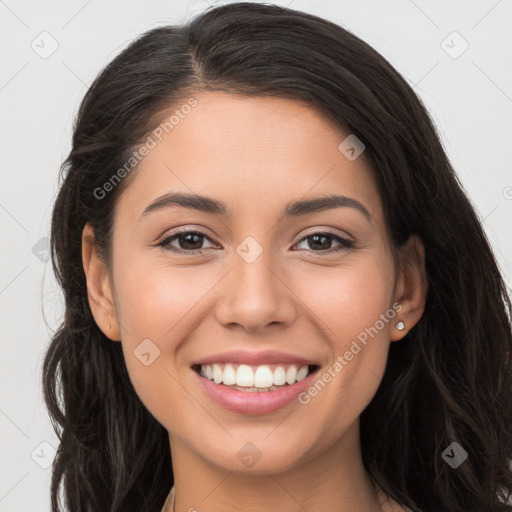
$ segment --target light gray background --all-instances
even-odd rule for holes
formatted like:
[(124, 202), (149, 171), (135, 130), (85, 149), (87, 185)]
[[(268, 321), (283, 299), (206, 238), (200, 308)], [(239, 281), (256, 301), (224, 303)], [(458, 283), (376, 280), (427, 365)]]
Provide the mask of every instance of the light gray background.
[[(96, 0), (50, 1), (45, 2), (0, 0), (0, 124), (2, 137), (0, 203), (1, 248), (0, 263), (0, 512), (49, 511), (50, 466), (57, 443), (42, 401), (40, 382), (43, 351), (62, 314), (62, 299), (45, 252), (52, 206), (57, 190), (58, 168), (70, 149), (72, 123), (79, 102), (95, 75), (129, 42), (143, 31), (160, 25), (184, 22), (210, 4), (204, 0), (101, 1)], [(512, 104), (512, 0), (448, 1), (435, 0), (343, 1), (282, 0), (276, 3), (316, 14), (340, 24), (373, 46), (413, 85), (431, 113), (456, 171), (478, 210), (507, 281), (511, 284), (512, 219), (511, 126)], [(39, 35), (46, 30), (59, 45), (54, 53), (43, 59), (30, 45), (42, 52), (51, 50), (51, 37)], [(470, 47), (460, 55), (466, 40)]]

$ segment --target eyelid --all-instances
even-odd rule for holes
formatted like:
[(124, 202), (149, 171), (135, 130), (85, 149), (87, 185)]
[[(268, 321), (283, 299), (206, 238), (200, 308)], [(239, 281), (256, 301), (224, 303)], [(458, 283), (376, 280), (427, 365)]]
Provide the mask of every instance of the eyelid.
[[(298, 249), (298, 251), (305, 250), (309, 253), (315, 256), (329, 255), (336, 254), (351, 249), (356, 248), (356, 242), (353, 237), (347, 234), (340, 234), (333, 231), (333, 228), (324, 228), (317, 226), (302, 232), (300, 238), (291, 246), (294, 247), (305, 240), (310, 236), (315, 235), (325, 235), (330, 236), (333, 240), (338, 242), (339, 247), (331, 248), (324, 250), (317, 251), (305, 249)], [(202, 235), (206, 239), (215, 244), (221, 245), (202, 229), (190, 226), (186, 228), (179, 226), (159, 237), (155, 245), (177, 254), (188, 255), (197, 255), (204, 254), (211, 248), (197, 249), (189, 249), (191, 250), (177, 248), (170, 245), (171, 241), (177, 240), (180, 235), (185, 235), (189, 233)]]
[[(188, 227), (178, 227), (166, 232), (157, 239), (155, 245), (157, 245), (161, 242), (176, 234), (189, 233), (187, 232), (199, 233), (203, 235), (211, 241), (218, 243), (212, 236), (207, 233), (203, 227), (194, 227), (192, 225)], [(334, 236), (338, 236), (347, 240), (355, 243), (355, 241), (351, 235), (346, 232), (341, 233), (331, 231), (335, 228), (316, 226), (315, 227), (309, 228), (304, 232), (301, 233), (300, 236), (294, 244), (295, 245), (307, 236), (320, 233), (325, 234), (329, 234)]]
[(159, 245), (161, 242), (165, 241), (175, 235), (185, 234), (190, 233), (197, 233), (203, 235), (211, 241), (217, 243), (211, 235), (209, 235), (203, 227), (195, 227), (193, 225), (186, 227), (182, 227), (182, 226), (166, 231), (160, 236), (156, 239), (155, 245)]
[(315, 235), (326, 235), (332, 238), (336, 242), (338, 242), (339, 246), (317, 251), (305, 249), (295, 249), (299, 251), (305, 251), (312, 257), (326, 257), (332, 255), (336, 255), (349, 250), (357, 248), (356, 242), (352, 237), (348, 237), (334, 232), (330, 229), (322, 229), (314, 228), (310, 232), (303, 233), (301, 237), (293, 246), (294, 247), (301, 243), (309, 237)]
[(348, 242), (355, 243), (355, 240), (351, 235), (344, 231), (343, 232), (339, 231), (333, 231), (334, 228), (320, 226), (316, 226), (308, 229), (306, 231), (301, 233), (300, 237), (296, 243), (300, 242), (304, 238), (311, 235), (316, 234), (327, 234), (332, 236), (336, 236), (342, 238)]

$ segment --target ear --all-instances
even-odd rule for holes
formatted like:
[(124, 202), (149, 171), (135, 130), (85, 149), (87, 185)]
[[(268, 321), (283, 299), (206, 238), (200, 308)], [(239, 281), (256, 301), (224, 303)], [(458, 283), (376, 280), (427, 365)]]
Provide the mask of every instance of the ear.
[[(399, 248), (399, 274), (396, 287), (394, 300), (402, 305), (402, 307), (393, 320), (393, 326), (391, 334), (391, 341), (397, 341), (403, 338), (420, 319), (424, 311), (428, 287), (428, 283), (425, 268), (425, 252), (423, 243), (418, 235), (411, 235), (405, 244)], [(405, 325), (405, 329), (401, 330), (397, 329), (395, 324), (401, 320)]]
[(119, 341), (120, 337), (120, 331), (117, 318), (110, 280), (107, 267), (104, 261), (98, 255), (95, 244), (94, 231), (88, 222), (83, 229), (82, 238), (82, 259), (86, 280), (89, 303), (93, 316), (98, 326), (106, 336), (113, 341)]

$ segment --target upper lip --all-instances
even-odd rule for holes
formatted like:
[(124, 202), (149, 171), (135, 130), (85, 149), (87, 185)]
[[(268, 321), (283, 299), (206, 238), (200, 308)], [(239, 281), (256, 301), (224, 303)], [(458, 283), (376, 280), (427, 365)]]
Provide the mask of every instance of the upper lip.
[(252, 365), (259, 365), (285, 363), (301, 365), (317, 365), (320, 363), (293, 354), (271, 350), (252, 352), (240, 350), (234, 350), (204, 357), (200, 360), (196, 361), (194, 364), (198, 365), (218, 363), (232, 363)]

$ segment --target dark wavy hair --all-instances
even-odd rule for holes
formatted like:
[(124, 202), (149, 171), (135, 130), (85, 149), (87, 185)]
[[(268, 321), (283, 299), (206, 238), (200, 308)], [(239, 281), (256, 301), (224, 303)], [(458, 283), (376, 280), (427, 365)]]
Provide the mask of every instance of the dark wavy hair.
[[(75, 121), (71, 151), (61, 168), (59, 191), (54, 206), (51, 227), (52, 264), (65, 298), (65, 315), (43, 358), (43, 396), (60, 443), (52, 470), (51, 496), (52, 510), (59, 512), (62, 498), (69, 512), (160, 511), (173, 482), (168, 433), (139, 400), (128, 375), (120, 343), (109, 342), (95, 322), (90, 309), (81, 255), (81, 233), (87, 221), (94, 227), (96, 247), (111, 269), (112, 222), (115, 202), (135, 174), (137, 168), (100, 200), (93, 192), (113, 176), (158, 123), (162, 113), (183, 99), (205, 90), (304, 100), (364, 143), (381, 196), (393, 249), (401, 246), (415, 233), (424, 242), (428, 288), (424, 315), (400, 343), (391, 343), (386, 371), (378, 391), (359, 419), (363, 462), (373, 481), (398, 502), (420, 512), (512, 512), (511, 493), (512, 420), (511, 305), (504, 281), (480, 221), (447, 156), (427, 110), (408, 83), (379, 53), (345, 28), (310, 14), (273, 5), (244, 2), (211, 8), (180, 26), (165, 26), (148, 31), (135, 40), (101, 71), (84, 96)], [(466, 462), (453, 470), (440, 455), (455, 440), (469, 453)]]

